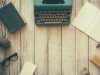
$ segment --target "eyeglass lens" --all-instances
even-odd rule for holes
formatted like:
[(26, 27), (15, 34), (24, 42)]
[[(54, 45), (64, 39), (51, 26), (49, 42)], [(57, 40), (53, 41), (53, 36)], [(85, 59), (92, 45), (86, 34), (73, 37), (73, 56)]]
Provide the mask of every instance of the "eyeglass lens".
[(11, 57), (11, 61), (16, 61), (18, 59), (18, 55), (14, 55), (16, 56)]
[(9, 66), (10, 62), (11, 61), (7, 60), (1, 64), (6, 67)]

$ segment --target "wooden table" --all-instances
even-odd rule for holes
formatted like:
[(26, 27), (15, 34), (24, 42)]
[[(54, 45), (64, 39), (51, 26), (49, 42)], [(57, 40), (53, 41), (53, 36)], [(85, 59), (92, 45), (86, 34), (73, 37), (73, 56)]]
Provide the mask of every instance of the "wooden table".
[[(27, 25), (15, 32), (16, 33), (10, 34), (8, 31), (1, 21), (0, 22), (0, 37), (6, 36), (10, 41), (11, 43), (11, 47), (8, 49), (6, 49), (0, 48), (0, 55), (4, 55), (5, 57), (6, 58), (16, 52), (17, 52), (19, 57), (17, 61), (11, 61), (10, 66), (7, 67), (3, 69), (0, 66), (0, 75), (19, 75), (25, 62), (25, 61), (29, 61), (37, 65), (37, 68), (35, 72), (35, 75), (80, 75), (80, 71), (85, 67), (87, 67), (88, 68), (91, 75), (97, 75), (100, 73), (100, 69), (91, 62), (90, 59), (94, 54), (98, 55), (100, 58), (100, 48), (96, 49), (97, 42), (92, 39), (82, 32), (70, 24), (69, 26), (36, 26), (34, 22), (34, 13), (33, 0), (4, 0), (3, 3), (8, 4), (9, 2), (13, 2), (13, 3), (27, 21)], [(84, 4), (87, 1), (89, 2), (98, 8), (100, 8), (100, 0), (77, 0), (73, 0), (73, 6), (72, 17), (72, 21), (73, 21)], [(2, 7), (2, 0), (0, 0), (0, 7)]]

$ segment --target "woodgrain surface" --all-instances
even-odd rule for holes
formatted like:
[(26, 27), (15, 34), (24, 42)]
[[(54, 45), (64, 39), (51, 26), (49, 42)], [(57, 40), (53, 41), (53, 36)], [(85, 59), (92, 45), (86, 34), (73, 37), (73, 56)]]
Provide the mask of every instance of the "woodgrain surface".
[[(36, 26), (34, 22), (34, 13), (33, 0), (0, 0), (0, 8), (9, 3), (10, 2), (12, 2), (18, 10), (23, 16), (27, 22), (27, 25), (26, 25), (14, 33), (12, 34), (10, 34), (6, 28), (1, 20), (0, 21), (0, 37), (5, 37), (10, 40), (11, 44), (11, 47), (8, 49), (0, 48), (0, 56), (3, 56), (4, 59), (16, 52), (17, 52), (19, 57), (17, 61), (11, 61), (10, 65), (8, 67), (4, 68), (3, 69), (0, 65), (0, 75), (19, 75), (22, 69), (25, 62), (25, 61), (29, 61), (37, 65), (37, 68), (34, 74), (35, 75), (80, 75), (80, 71), (85, 67), (87, 67), (88, 68), (91, 75), (99, 75), (100, 73), (100, 69), (94, 64), (90, 61), (90, 58), (95, 54), (99, 56), (100, 58), (100, 48), (96, 49), (97, 42), (95, 41), (91, 38), (70, 24), (69, 26)], [(100, 0), (77, 0), (73, 0), (73, 8), (71, 22), (72, 23), (75, 18), (82, 7), (86, 1), (90, 2), (92, 4), (98, 8), (100, 9)]]
[[(80, 75), (80, 70), (81, 70), (85, 67), (89, 68), (88, 67), (88, 36), (76, 28), (76, 75)], [(76, 0), (76, 17), (78, 13), (83, 6), (86, 1), (89, 1), (87, 0)]]

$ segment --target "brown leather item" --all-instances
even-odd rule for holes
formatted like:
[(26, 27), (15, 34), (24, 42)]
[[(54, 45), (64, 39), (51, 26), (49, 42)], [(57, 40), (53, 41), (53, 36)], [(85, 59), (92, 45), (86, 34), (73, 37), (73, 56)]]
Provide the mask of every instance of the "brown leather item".
[(85, 75), (90, 75), (90, 73), (86, 73)]
[(10, 47), (10, 41), (7, 40), (9, 39), (4, 38), (0, 38), (0, 47), (6, 48)]

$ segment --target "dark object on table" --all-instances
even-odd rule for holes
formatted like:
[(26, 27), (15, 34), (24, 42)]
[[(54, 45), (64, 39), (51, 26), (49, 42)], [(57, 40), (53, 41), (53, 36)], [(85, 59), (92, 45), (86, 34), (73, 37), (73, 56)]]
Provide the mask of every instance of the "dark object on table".
[(85, 75), (90, 75), (90, 73), (86, 73)]
[(6, 67), (10, 65), (10, 59), (12, 61), (16, 61), (18, 58), (18, 54), (16, 53), (10, 56), (0, 63), (2, 66)]
[(0, 47), (6, 48), (10, 47), (10, 41), (7, 40), (9, 39), (4, 38), (0, 38)]
[(96, 47), (97, 49), (100, 45), (100, 41)]
[(14, 6), (12, 3), (10, 3), (4, 6), (4, 7), (0, 9), (0, 18), (3, 22), (5, 26), (6, 26), (10, 33), (14, 32), (25, 25), (26, 23), (26, 22), (22, 16)]

